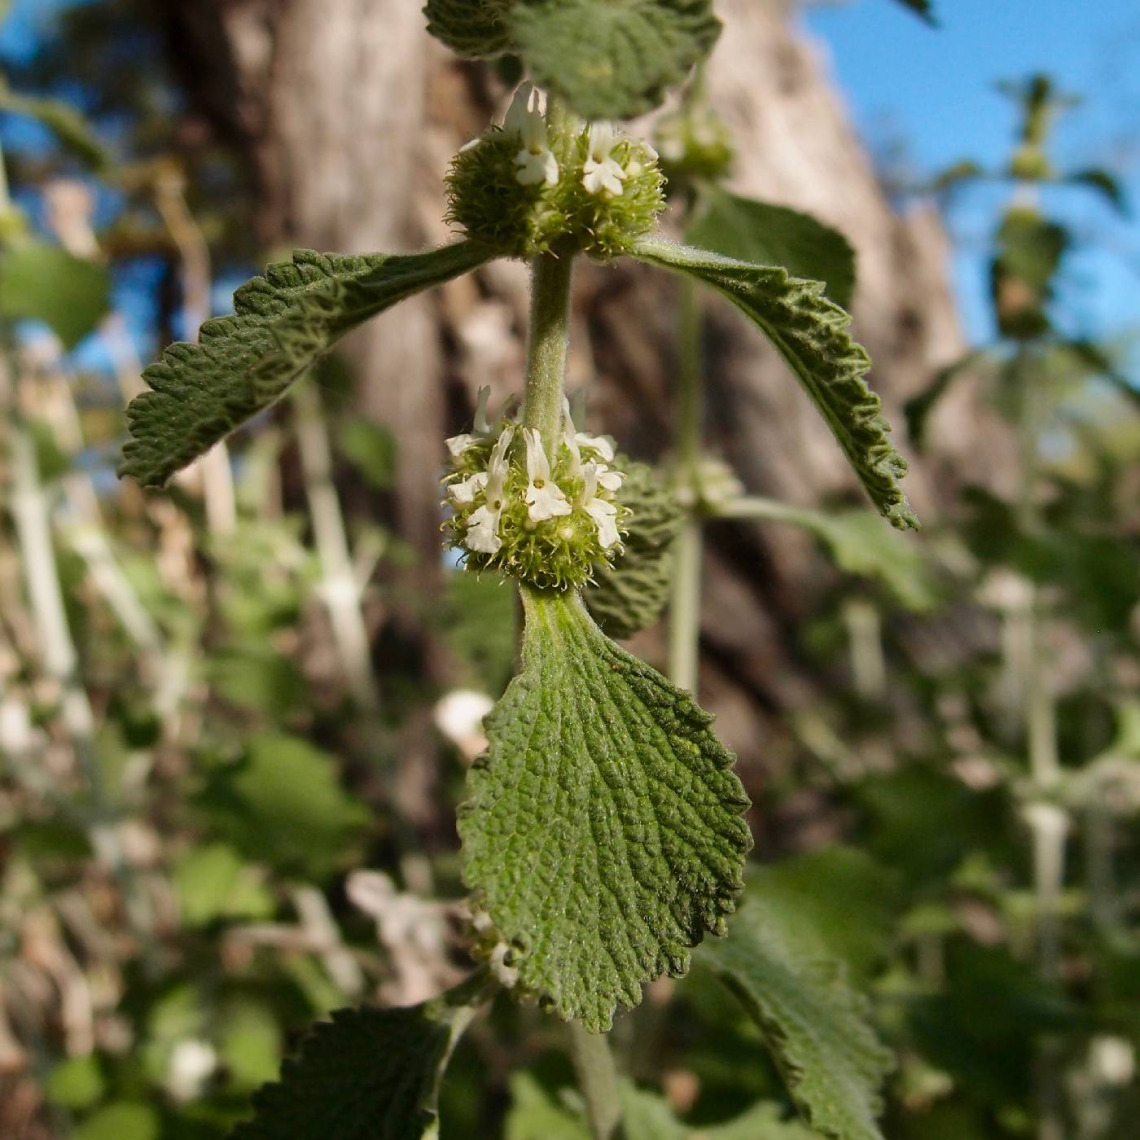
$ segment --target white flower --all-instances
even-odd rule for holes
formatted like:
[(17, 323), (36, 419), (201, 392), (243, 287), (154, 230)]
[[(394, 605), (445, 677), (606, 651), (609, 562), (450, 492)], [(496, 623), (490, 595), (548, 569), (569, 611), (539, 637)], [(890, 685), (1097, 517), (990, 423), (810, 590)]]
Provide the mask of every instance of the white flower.
[(445, 443), (452, 458), (457, 459), (467, 450), (471, 447), (476, 445), (479, 441), (478, 437), (472, 433), (465, 433), (446, 439)]
[(446, 439), (445, 443), (452, 457), (458, 459), (466, 450), (485, 441), (492, 431), (487, 419), (487, 407), (491, 388), (485, 386), (479, 389), (477, 397), (477, 406), (474, 417), (473, 433), (465, 433)]
[(598, 530), (599, 542), (604, 551), (619, 542), (619, 534), (616, 523), (617, 508), (615, 504), (597, 497), (600, 471), (598, 464), (591, 462), (585, 465), (583, 470), (584, 482), (580, 504), (595, 522)]
[(583, 166), (583, 185), (587, 192), (595, 195), (603, 192), (612, 197), (620, 196), (623, 191), (623, 184), (628, 172), (610, 155), (617, 138), (615, 128), (609, 122), (595, 122), (590, 125), (588, 135), (588, 154)]
[(522, 149), (516, 156), (515, 163), (517, 168), (515, 177), (518, 184), (526, 186), (544, 184), (551, 187), (557, 183), (559, 175), (559, 168), (556, 158), (547, 147), (536, 150)]
[(166, 1079), (166, 1086), (172, 1097), (179, 1102), (186, 1102), (201, 1096), (204, 1086), (217, 1068), (218, 1060), (216, 1052), (208, 1042), (195, 1039), (181, 1039), (174, 1047), (170, 1055)]
[(477, 493), (487, 486), (488, 476), (486, 472), (477, 472), (460, 482), (453, 484), (449, 490), (450, 497), (456, 504), (467, 505), (473, 503)]
[(506, 133), (518, 135), (524, 145), (515, 156), (516, 181), (525, 186), (543, 184), (552, 187), (558, 180), (559, 168), (556, 158), (550, 149), (546, 121), (543, 111), (540, 92), (528, 82), (520, 85), (504, 118), (503, 129)]
[(563, 402), (563, 440), (570, 453), (570, 465), (569, 474), (574, 478), (580, 478), (582, 474), (581, 455), (579, 443), (571, 417), (569, 400), (564, 397)]
[(474, 415), (474, 430), (478, 435), (487, 436), (492, 432), (487, 416), (487, 410), (491, 388), (483, 385), (477, 392), (477, 405)]
[(529, 506), (528, 514), (531, 521), (538, 522), (557, 516), (563, 516), (571, 513), (571, 506), (561, 488), (552, 480), (549, 463), (543, 447), (540, 434), (536, 429), (524, 429), (527, 457), (528, 486), (526, 492), (526, 501)]
[(620, 488), (625, 477), (623, 472), (609, 469), (605, 464), (596, 464), (598, 485), (612, 493), (616, 493)]
[(593, 450), (607, 463), (612, 463), (615, 457), (615, 450), (613, 442), (609, 437), (601, 436), (595, 436), (579, 431), (576, 435), (576, 441), (580, 446)]
[(468, 517), (464, 543), (470, 551), (494, 555), (501, 548), (502, 542), (498, 535), (498, 527), (504, 504), (505, 482), (509, 467), (505, 456), (514, 432), (513, 425), (508, 425), (502, 430), (490, 456), (484, 486), (485, 502)]

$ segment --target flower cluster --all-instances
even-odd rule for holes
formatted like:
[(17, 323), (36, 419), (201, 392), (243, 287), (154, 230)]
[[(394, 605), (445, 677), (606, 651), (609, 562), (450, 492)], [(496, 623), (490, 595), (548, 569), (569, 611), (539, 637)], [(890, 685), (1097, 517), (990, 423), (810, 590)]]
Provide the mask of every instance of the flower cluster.
[(518, 88), (501, 126), (493, 126), (460, 150), (448, 175), (449, 220), (463, 228), (469, 237), (486, 242), (505, 255), (527, 257), (555, 249), (580, 252), (602, 260), (629, 253), (635, 240), (655, 228), (657, 216), (664, 204), (664, 181), (655, 151), (648, 143), (628, 138), (609, 122), (582, 123), (569, 115), (547, 116), (542, 93), (526, 82)]
[(686, 185), (698, 180), (717, 181), (725, 176), (732, 164), (734, 157), (731, 133), (724, 121), (711, 109), (702, 107), (684, 107), (658, 119), (655, 130), (655, 141), (672, 190), (676, 188), (674, 184)]
[(538, 431), (504, 419), (493, 425), (486, 420), (487, 391), (482, 390), (473, 431), (447, 440), (454, 469), (443, 479), (452, 516), (445, 525), (451, 547), (462, 551), (465, 563), (475, 569), (496, 569), (544, 590), (585, 587), (598, 564), (609, 565), (619, 552), (629, 512), (615, 499), (625, 476), (613, 466), (614, 450), (611, 440), (575, 431), (567, 409), (564, 414), (562, 438), (550, 456)]

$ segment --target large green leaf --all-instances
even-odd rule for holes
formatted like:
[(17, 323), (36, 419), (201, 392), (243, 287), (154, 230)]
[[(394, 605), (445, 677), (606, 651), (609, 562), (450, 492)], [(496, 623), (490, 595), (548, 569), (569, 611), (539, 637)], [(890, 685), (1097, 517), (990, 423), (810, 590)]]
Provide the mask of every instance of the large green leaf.
[(640, 1000), (642, 984), (664, 973), (680, 976), (688, 967), (690, 950), (707, 930), (722, 932), (742, 885), (741, 872), (752, 839), (740, 814), (749, 803), (732, 769), (733, 757), (710, 731), (710, 717), (656, 671), (609, 641), (591, 620), (577, 596), (523, 591), (526, 619), (521, 668), (485, 724), (491, 747), (469, 773), (469, 798), (459, 814), (464, 878), (474, 893), (473, 905), (487, 911), (499, 937), (512, 946), (520, 984), (562, 1017), (578, 1019), (594, 1032), (607, 1029), (617, 1005), (633, 1006)]
[(871, 364), (865, 350), (848, 336), (850, 316), (823, 295), (823, 283), (792, 278), (783, 268), (752, 264), (657, 238), (642, 238), (635, 247), (635, 256), (647, 262), (694, 277), (726, 297), (761, 329), (798, 378), (828, 424), (876, 507), (893, 525), (902, 529), (918, 526), (916, 518), (899, 485), (907, 464), (892, 445), (878, 396), (869, 389), (863, 377)]
[(462, 57), (485, 58), (503, 54), (511, 49), (511, 39), (504, 18), (513, 0), (427, 0), (424, 13), (428, 20), (428, 31)]
[(285, 1061), (279, 1081), (263, 1087), (254, 1097), (254, 1117), (233, 1129), (229, 1140), (419, 1140), (438, 1135), (438, 1087), (453, 1047), (487, 994), (481, 979), (475, 979), (433, 1001), (412, 1007), (343, 1009), (333, 1013), (331, 1021), (317, 1024), (303, 1041), (297, 1058)]
[(89, 261), (74, 256), (58, 246), (35, 241), (18, 241), (0, 253), (0, 315), (17, 319), (32, 319), (44, 322), (57, 334), (65, 348), (71, 348), (94, 328), (108, 309), (110, 282), (106, 271)]
[(628, 118), (647, 112), (662, 102), (668, 87), (681, 83), (693, 66), (707, 55), (721, 30), (709, 0), (426, 0), (427, 29), (461, 56), (483, 58), (515, 53), (535, 80), (584, 118)]
[(690, 69), (708, 53), (721, 30), (709, 0), (524, 0), (513, 5), (507, 17), (512, 40), (535, 82), (562, 98), (575, 112), (586, 118), (630, 118), (655, 108), (663, 99), (669, 86), (683, 82)]
[(854, 848), (835, 845), (752, 867), (746, 878), (746, 899), (756, 900), (769, 912), (778, 910), (780, 937), (791, 953), (805, 961), (829, 957), (844, 961), (853, 979), (866, 980), (884, 960), (889, 949), (902, 899), (901, 882), (893, 868)]
[(744, 497), (726, 506), (723, 513), (736, 518), (756, 517), (791, 523), (811, 531), (823, 541), (838, 567), (849, 574), (879, 580), (903, 606), (916, 611), (930, 610), (937, 600), (938, 594), (927, 558), (921, 547), (900, 534), (884, 530), (877, 516), (866, 510), (848, 510), (835, 512), (787, 506), (767, 500)]
[(882, 1108), (879, 1088), (892, 1066), (892, 1055), (880, 1044), (868, 1022), (866, 1001), (846, 984), (839, 962), (805, 958), (796, 938), (786, 937), (781, 928), (783, 913), (780, 907), (765, 905), (763, 894), (750, 896), (734, 920), (727, 938), (702, 945), (697, 960), (715, 971), (734, 990), (757, 1023), (799, 1109), (813, 1129), (834, 1140), (883, 1140), (876, 1119)]
[(302, 738), (266, 733), (249, 739), (241, 762), (214, 775), (202, 795), (200, 805), (212, 823), (246, 859), (269, 863), (312, 879), (324, 878), (339, 866), (352, 843), (369, 821), (369, 811), (341, 786), (333, 758)]
[(702, 191), (699, 211), (684, 235), (689, 244), (726, 256), (760, 265), (781, 265), (792, 277), (824, 281), (829, 297), (841, 307), (849, 307), (855, 287), (856, 271), (856, 253), (844, 235), (807, 214), (785, 207), (742, 197), (718, 188), (710, 188)]
[(175, 343), (143, 375), (153, 391), (138, 396), (127, 410), (132, 439), (125, 445), (121, 474), (133, 476), (146, 486), (161, 486), (178, 470), (277, 400), (347, 331), (413, 294), (476, 268), (491, 256), (487, 248), (465, 241), (423, 254), (345, 256), (296, 251), (291, 262), (275, 263), (235, 293), (235, 314), (205, 322), (197, 344)]

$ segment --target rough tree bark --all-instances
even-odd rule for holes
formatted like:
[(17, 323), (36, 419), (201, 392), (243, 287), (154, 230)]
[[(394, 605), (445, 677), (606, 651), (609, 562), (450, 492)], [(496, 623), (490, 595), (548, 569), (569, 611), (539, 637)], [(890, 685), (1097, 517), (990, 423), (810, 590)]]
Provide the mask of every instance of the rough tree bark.
[[(260, 190), (259, 224), (267, 244), (295, 243), (340, 250), (401, 249), (444, 240), (441, 180), (451, 153), (479, 129), (502, 92), (480, 69), (454, 62), (426, 36), (418, 4), (407, 0), (162, 0), (192, 94), (250, 158)], [(734, 186), (743, 192), (809, 210), (844, 231), (860, 254), (855, 331), (877, 362), (872, 378), (891, 419), (901, 428), (900, 404), (965, 347), (949, 283), (945, 234), (932, 210), (893, 211), (829, 81), (821, 55), (790, 22), (781, 4), (720, 0), (717, 8), (727, 27), (709, 69), (712, 96), (735, 132), (740, 151)], [(489, 383), (499, 397), (519, 392), (526, 285), (522, 266), (498, 263), (473, 280), (460, 281), (364, 331), (351, 346), (365, 406), (394, 429), (401, 446), (398, 494), (402, 529), (429, 558), (438, 536), (436, 475), (445, 430), (459, 430), (476, 387)], [(811, 702), (819, 682), (798, 658), (794, 625), (810, 608), (829, 572), (806, 537), (771, 525), (725, 524), (712, 528), (703, 629), (708, 702), (745, 765), (760, 763), (779, 721), (771, 713)], [(819, 418), (771, 352), (723, 306), (712, 304), (707, 350), (711, 382), (710, 435), (713, 446), (732, 461), (749, 490), (804, 504), (855, 489), (842, 457)], [(658, 456), (667, 437), (673, 364), (671, 284), (656, 273), (625, 265), (580, 274), (570, 381), (598, 380), (590, 416), (636, 454)], [(967, 387), (939, 412), (932, 455), (913, 464), (907, 490), (921, 514), (936, 517), (944, 489), (968, 466), (972, 477), (1001, 474), (983, 467), (990, 427)]]

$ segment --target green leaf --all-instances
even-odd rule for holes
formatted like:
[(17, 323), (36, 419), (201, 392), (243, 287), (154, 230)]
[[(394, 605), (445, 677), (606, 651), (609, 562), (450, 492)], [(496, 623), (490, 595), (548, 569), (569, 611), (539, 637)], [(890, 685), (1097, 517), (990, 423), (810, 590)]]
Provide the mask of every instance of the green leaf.
[(221, 843), (213, 843), (190, 850), (174, 865), (173, 880), (183, 921), (189, 927), (204, 926), (220, 918), (267, 920), (271, 918), (275, 909), (272, 897), (262, 884), (257, 869), (247, 865), (232, 847)]
[(263, 1087), (253, 1098), (254, 1117), (231, 1131), (230, 1140), (396, 1140), (417, 1140), (438, 1135), (438, 1087), (454, 1046), (488, 993), (478, 977), (430, 1002), (412, 1007), (386, 1009), (366, 1008), (337, 1010), (330, 1021), (317, 1024), (302, 1042), (297, 1058), (285, 1061), (279, 1081)]
[(813, 1140), (813, 1133), (797, 1122), (782, 1120), (778, 1106), (764, 1103), (755, 1106), (735, 1119), (721, 1124), (692, 1128), (677, 1120), (667, 1102), (657, 1094), (626, 1084), (622, 1090), (624, 1140)]
[(542, 594), (523, 589), (526, 618), (521, 669), (485, 723), (490, 747), (469, 773), (469, 797), (460, 814), (464, 879), (512, 952), (520, 984), (565, 1019), (575, 1018), (595, 1033), (608, 1028), (618, 1003), (631, 1007), (640, 1000), (642, 984), (662, 974), (682, 975), (688, 967), (690, 949), (707, 931), (722, 932), (742, 885), (741, 870), (752, 839), (741, 815), (749, 803), (732, 769), (733, 757), (710, 731), (710, 719), (684, 692), (602, 635), (575, 595)]
[(845, 308), (850, 306), (856, 280), (856, 253), (844, 235), (807, 214), (785, 207), (738, 196), (718, 188), (708, 188), (701, 192), (699, 213), (684, 235), (689, 244), (726, 256), (760, 265), (783, 266), (792, 277), (823, 281), (831, 300)]
[(839, 962), (806, 959), (781, 929), (782, 910), (764, 905), (763, 897), (750, 896), (733, 922), (727, 939), (706, 944), (698, 951), (698, 961), (714, 970), (741, 1000), (758, 1025), (800, 1111), (813, 1129), (834, 1140), (883, 1140), (875, 1120), (882, 1109), (880, 1088), (892, 1065), (892, 1056), (879, 1042), (868, 1022), (866, 1001), (846, 984)]
[(92, 1108), (103, 1098), (107, 1084), (98, 1054), (88, 1053), (63, 1060), (53, 1066), (44, 1085), (44, 1096), (53, 1104), (76, 1111)]
[(511, 5), (511, 0), (427, 0), (424, 13), (428, 20), (428, 31), (459, 55), (470, 58), (488, 58), (511, 51), (511, 39), (503, 19)]
[[(916, 611), (932, 609), (938, 598), (925, 556), (921, 548), (901, 535), (883, 529), (877, 517), (863, 509), (831, 513), (807, 508), (787, 508), (781, 512), (781, 519), (811, 531), (823, 541), (838, 567), (847, 573), (880, 581), (904, 607)], [(749, 501), (745, 499), (741, 501), (743, 508)], [(746, 512), (736, 512), (737, 517)]]
[(1106, 170), (1099, 168), (1090, 168), (1075, 172), (1064, 177), (1062, 181), (1069, 184), (1084, 186), (1100, 193), (1107, 202), (1123, 216), (1127, 216), (1129, 212), (1127, 199), (1119, 180)]
[(625, 639), (656, 621), (667, 602), (672, 579), (673, 543), (684, 523), (684, 513), (666, 476), (648, 465), (619, 460), (618, 466), (628, 473), (621, 492), (622, 503), (633, 511), (623, 551), (612, 567), (600, 566), (595, 573), (595, 583), (584, 592), (584, 600), (591, 614), (606, 635)]
[(507, 16), (512, 43), (528, 67), (532, 80), (560, 98), (583, 118), (631, 118), (649, 111), (661, 103), (669, 86), (682, 82), (692, 67), (709, 53), (719, 34), (721, 24), (713, 14), (708, 0), (516, 0)]
[(304, 250), (295, 251), (292, 261), (270, 265), (263, 277), (254, 278), (235, 293), (235, 315), (209, 320), (202, 326), (198, 344), (176, 343), (142, 374), (153, 391), (138, 396), (127, 412), (132, 439), (126, 444), (120, 474), (133, 476), (145, 486), (161, 486), (176, 472), (255, 415), (271, 406), (346, 332), (402, 300), (482, 265), (491, 255), (484, 247), (465, 241), (422, 254), (399, 256), (376, 254), (364, 256), (324, 255)]
[(160, 1140), (161, 1124), (157, 1109), (145, 1104), (131, 1101), (118, 1101), (103, 1107), (87, 1118), (71, 1133), (73, 1140)]
[(937, 21), (934, 14), (934, 6), (931, 0), (898, 0), (896, 1), (921, 17), (924, 21), (933, 26), (937, 26)]
[(74, 256), (58, 246), (34, 241), (20, 241), (0, 252), (0, 315), (16, 319), (32, 319), (44, 322), (53, 330), (68, 350), (95, 328), (109, 306), (110, 280), (105, 270), (89, 261)]
[(844, 962), (855, 980), (868, 979), (888, 954), (902, 896), (899, 877), (891, 867), (852, 847), (831, 846), (751, 868), (746, 878), (746, 899), (755, 899), (769, 912), (778, 911), (780, 935), (786, 947), (798, 958), (808, 961), (832, 956)]
[[(693, 1128), (677, 1120), (669, 1106), (659, 1094), (622, 1082), (621, 1093), (623, 1114), (622, 1129), (624, 1140), (813, 1140), (814, 1134), (797, 1122), (783, 1120), (778, 1105), (759, 1103), (732, 1121)], [(548, 1093), (530, 1073), (517, 1073), (511, 1079), (512, 1106), (506, 1121), (505, 1140), (589, 1140), (590, 1133), (584, 1116)]]
[(353, 465), (373, 489), (386, 490), (392, 487), (395, 477), (397, 458), (397, 446), (393, 435), (382, 425), (365, 419), (353, 418), (337, 425), (336, 434), (337, 447)]
[(974, 160), (959, 160), (934, 178), (928, 188), (933, 194), (953, 190), (962, 184), (966, 182), (990, 178), (990, 174)]
[(557, 1100), (547, 1092), (530, 1072), (521, 1071), (513, 1074), (510, 1079), (511, 1106), (505, 1121), (504, 1140), (590, 1140), (589, 1128), (583, 1116)]
[(906, 472), (906, 462), (892, 445), (878, 396), (869, 389), (863, 377), (871, 364), (864, 349), (848, 336), (849, 315), (823, 296), (823, 284), (790, 277), (783, 268), (751, 264), (657, 238), (643, 238), (635, 249), (635, 256), (647, 262), (694, 277), (726, 297), (760, 328), (796, 375), (830, 427), (876, 507), (896, 528), (917, 528), (918, 521), (897, 482)]
[(214, 824), (247, 859), (273, 863), (285, 869), (302, 873), (308, 878), (323, 878), (338, 867), (351, 841), (369, 821), (369, 811), (341, 787), (332, 758), (301, 738), (264, 734), (249, 740), (242, 762), (217, 776), (202, 797), (201, 806)]
[(924, 444), (927, 422), (935, 407), (956, 380), (987, 361), (988, 355), (984, 349), (973, 350), (938, 370), (929, 386), (925, 390), (908, 400), (904, 407), (904, 414), (907, 421), (908, 433), (914, 446), (921, 449)]
[(100, 170), (109, 165), (109, 157), (95, 136), (84, 116), (73, 105), (58, 99), (22, 95), (11, 91), (0, 77), (0, 111), (29, 117), (36, 120), (53, 134), (59, 144), (91, 169)]

